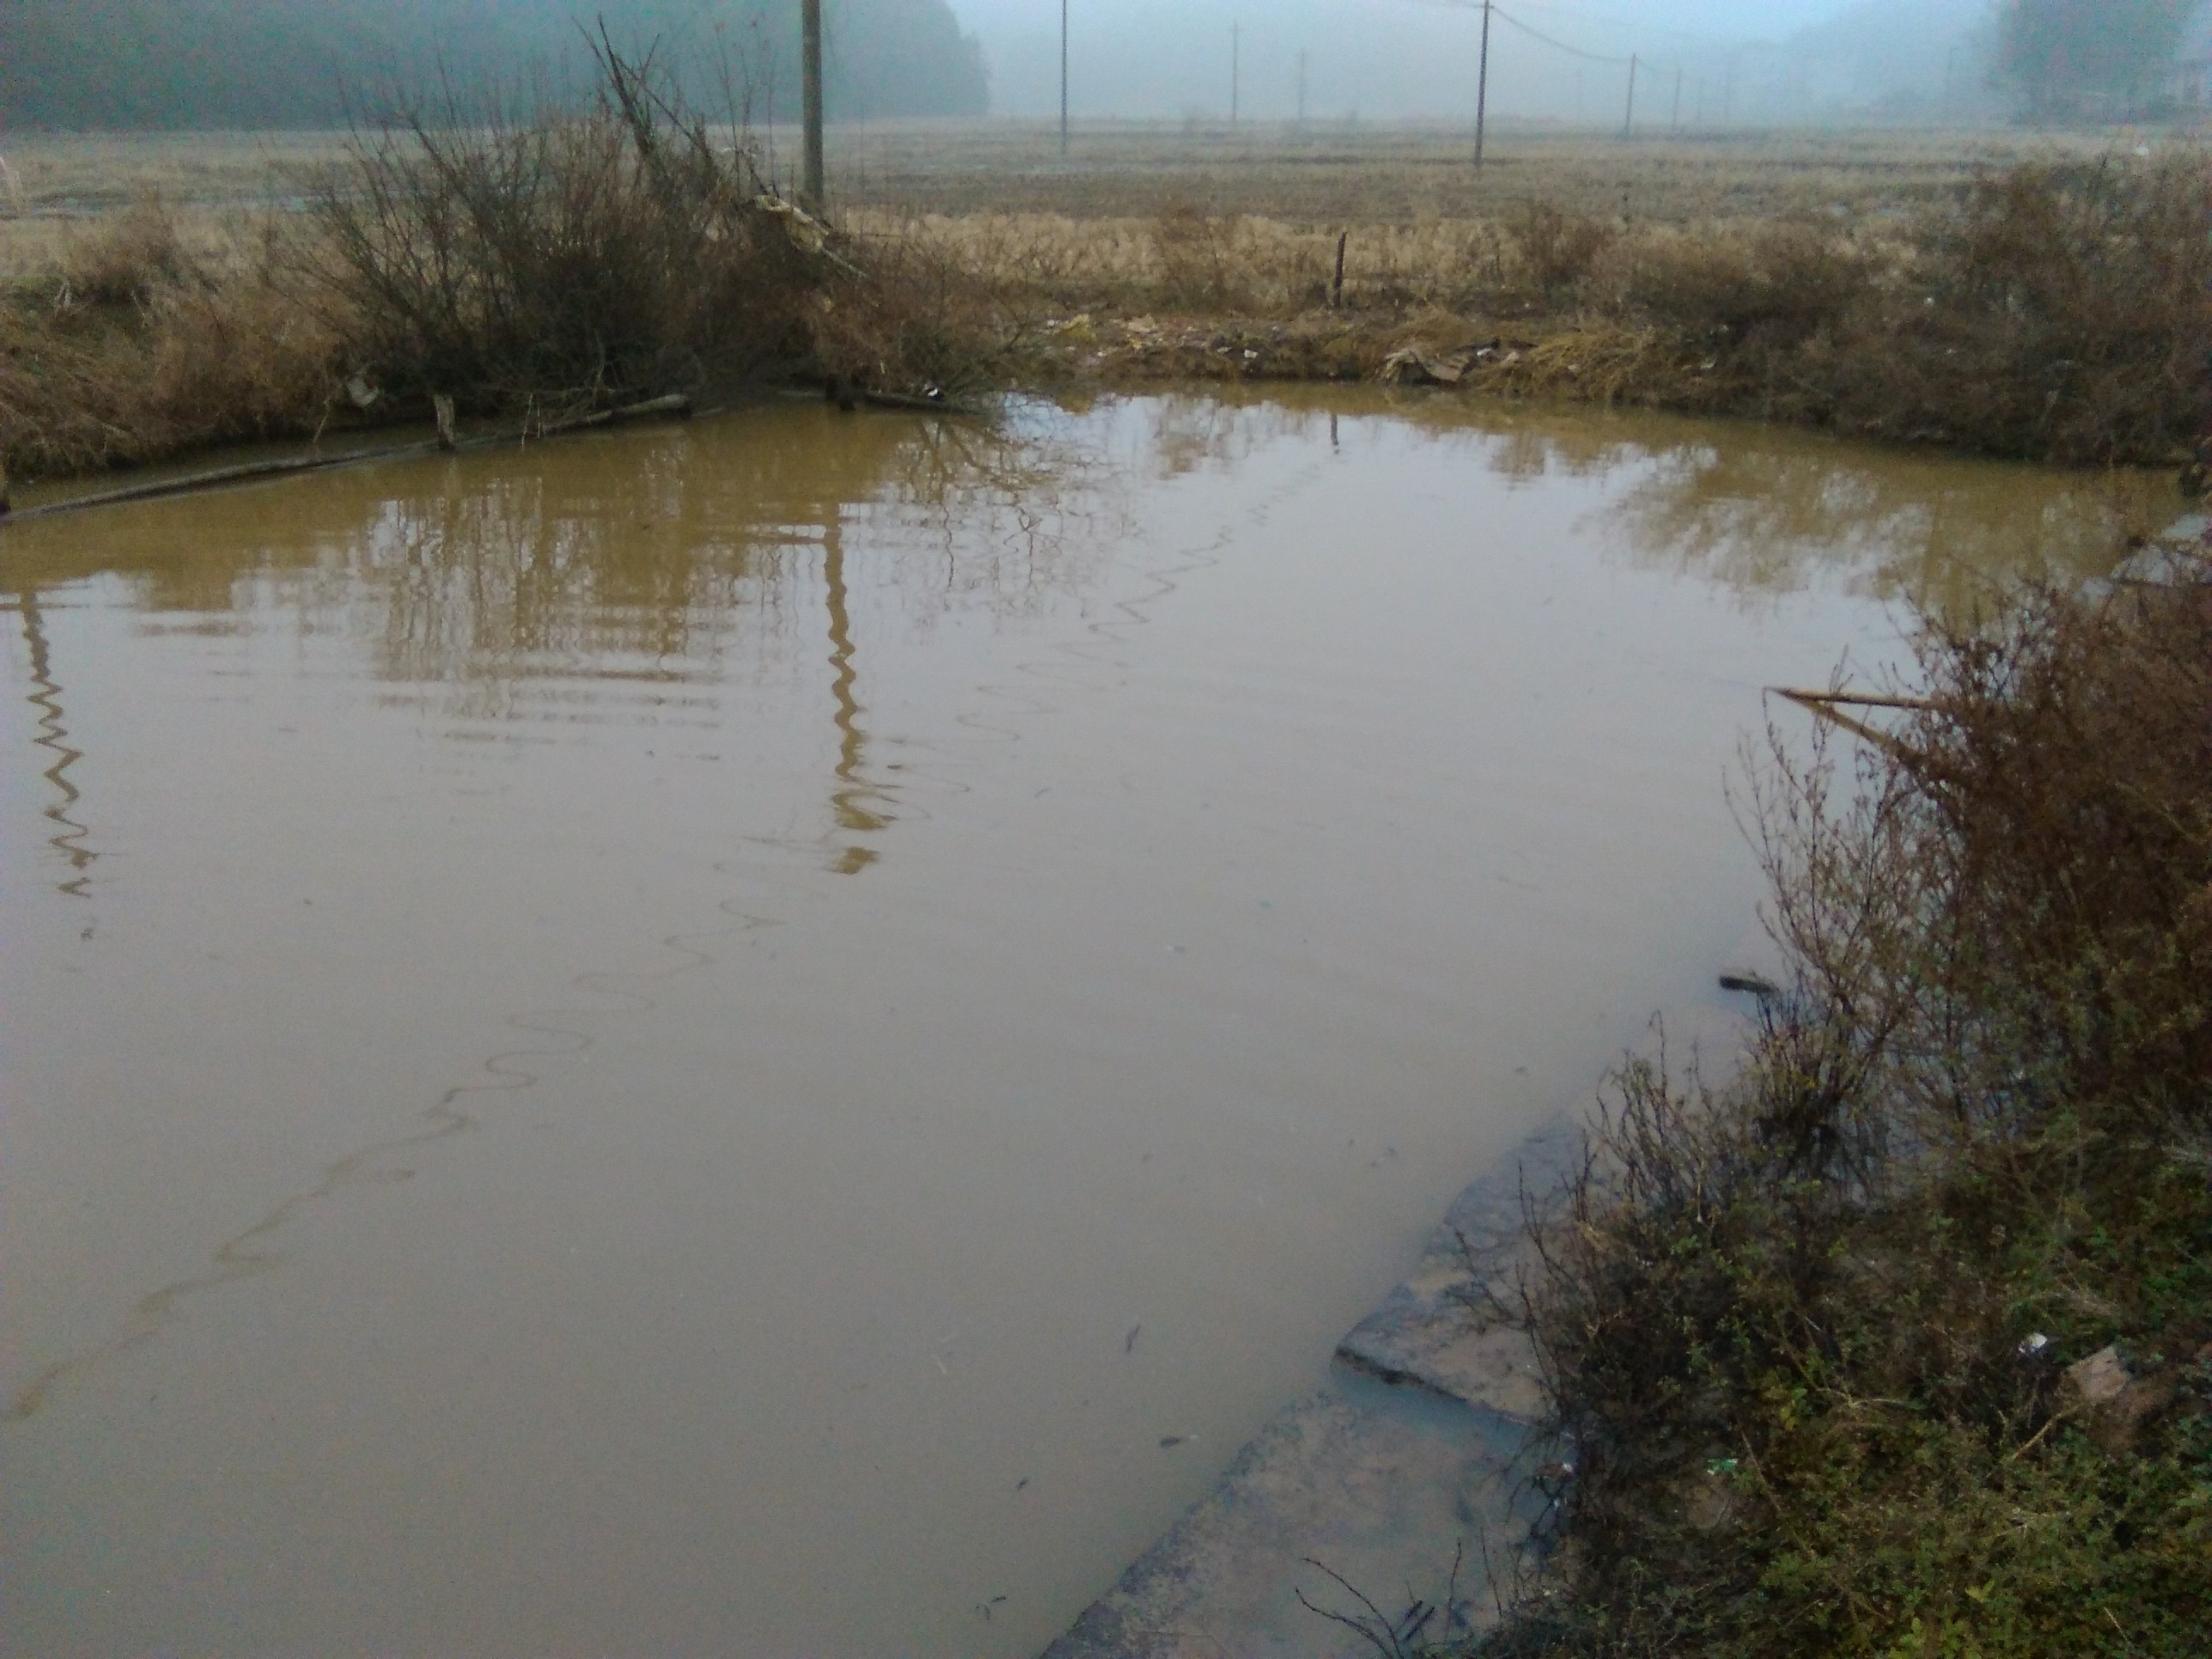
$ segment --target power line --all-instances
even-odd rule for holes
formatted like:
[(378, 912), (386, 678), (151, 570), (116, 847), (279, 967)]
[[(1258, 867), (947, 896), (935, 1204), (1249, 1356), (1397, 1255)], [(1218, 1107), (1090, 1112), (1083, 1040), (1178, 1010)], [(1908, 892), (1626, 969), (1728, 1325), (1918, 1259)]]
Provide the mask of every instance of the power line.
[[(1545, 3), (1543, 0), (1517, 0), (1523, 10), (1589, 24), (1610, 30), (1632, 31), (1641, 36), (1654, 37), (1681, 44), (1686, 51), (1715, 52), (1774, 44), (1656, 25), (1645, 20), (1630, 19), (1572, 8)], [(1433, 9), (1480, 10), (1483, 0), (1410, 0)]]
[(1615, 57), (1593, 52), (1571, 45), (1540, 32), (1517, 19), (1502, 8), (1493, 8), (1496, 16), (1526, 35), (1545, 45), (1574, 58), (1604, 65), (1626, 67), (1637, 60), (1632, 57)]
[(1646, 20), (1627, 18), (1571, 7), (1544, 3), (1544, 0), (1519, 0), (1524, 10), (1608, 28), (1634, 32), (1642, 35), (1687, 43), (1704, 48), (1722, 48), (1731, 43), (1735, 37), (1722, 37), (1694, 31), (1656, 25)]

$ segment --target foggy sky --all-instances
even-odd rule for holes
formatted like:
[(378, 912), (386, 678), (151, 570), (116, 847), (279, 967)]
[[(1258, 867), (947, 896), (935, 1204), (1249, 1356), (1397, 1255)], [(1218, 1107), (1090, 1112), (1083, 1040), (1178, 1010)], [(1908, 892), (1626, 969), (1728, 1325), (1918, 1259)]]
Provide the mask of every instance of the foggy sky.
[[(1427, 0), (1070, 0), (1073, 106), (1078, 117), (1224, 118), (1231, 99), (1231, 23), (1241, 25), (1239, 100), (1246, 118), (1274, 120), (1296, 112), (1299, 53), (1306, 54), (1307, 110), (1313, 119), (1462, 118), (1472, 112), (1480, 14)], [(1965, 114), (1987, 93), (1976, 55), (1990, 0), (1497, 0), (1502, 8), (1546, 35), (1604, 58), (1639, 58), (1638, 124), (1672, 120), (1679, 87), (1683, 120), (1767, 122), (1822, 118), (1905, 100), (1922, 111)], [(1626, 112), (1627, 67), (1578, 59), (1500, 23), (1492, 35), (1491, 109), (1498, 114), (1616, 125)], [(980, 38), (992, 71), (994, 113), (1036, 116), (1057, 112), (1060, 0), (951, 0), (963, 26)]]

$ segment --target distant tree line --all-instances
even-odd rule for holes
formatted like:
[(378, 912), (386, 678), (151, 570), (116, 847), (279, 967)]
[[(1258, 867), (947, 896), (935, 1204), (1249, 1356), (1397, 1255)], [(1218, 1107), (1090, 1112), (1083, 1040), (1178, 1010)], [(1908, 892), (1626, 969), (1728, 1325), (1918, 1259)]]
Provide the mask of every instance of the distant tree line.
[(2032, 118), (2055, 119), (2130, 112), (2158, 100), (2192, 22), (2205, 0), (2000, 0), (1998, 7), (1998, 68)]
[[(582, 28), (604, 24), (629, 49), (655, 40), (703, 94), (727, 88), (749, 102), (755, 120), (796, 118), (799, 93), (799, 3), (791, 0), (580, 0), (573, 11), (551, 0), (0, 0), (0, 128), (84, 130), (315, 127), (344, 125), (441, 79), (465, 97), (559, 88), (581, 65)], [(826, 0), (826, 100), (831, 118), (982, 114), (988, 105), (988, 78), (978, 42), (963, 33), (945, 0)]]

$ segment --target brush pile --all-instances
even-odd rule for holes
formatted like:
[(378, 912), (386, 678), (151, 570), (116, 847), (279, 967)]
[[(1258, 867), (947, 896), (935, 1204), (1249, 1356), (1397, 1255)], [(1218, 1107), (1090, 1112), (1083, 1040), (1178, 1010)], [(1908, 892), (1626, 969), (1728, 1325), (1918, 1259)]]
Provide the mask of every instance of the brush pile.
[(485, 118), (450, 91), (357, 137), (342, 161), (319, 172), (305, 212), (234, 226), (215, 247), (189, 249), (159, 200), (100, 224), (73, 246), (54, 290), (21, 289), (0, 306), (0, 464), (20, 476), (95, 470), (240, 438), (307, 435), (337, 422), (428, 421), (435, 398), (450, 398), (461, 412), (551, 422), (679, 392), (696, 399), (764, 382), (822, 380), (896, 394), (963, 390), (993, 373), (992, 321), (976, 288), (951, 266), (896, 238), (849, 238), (775, 194), (743, 125), (708, 121), (650, 58), (628, 60), (602, 39), (598, 88), (580, 106)]

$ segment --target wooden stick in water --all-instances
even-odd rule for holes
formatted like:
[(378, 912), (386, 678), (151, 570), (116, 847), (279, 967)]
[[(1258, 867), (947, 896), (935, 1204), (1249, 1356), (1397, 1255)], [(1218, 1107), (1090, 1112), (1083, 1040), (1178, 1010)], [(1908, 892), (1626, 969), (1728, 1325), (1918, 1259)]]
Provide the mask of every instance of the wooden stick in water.
[[(517, 434), (495, 434), (446, 444), (442, 421), (441, 439), (379, 449), (336, 454), (295, 457), (244, 464), (170, 479), (151, 481), (25, 509), (0, 519), (0, 522), (15, 522), (100, 507), (173, 497), (234, 484), (386, 460), (419, 457), (445, 450), (480, 449), (516, 441)], [(638, 404), (532, 427), (530, 436), (553, 436), (655, 416), (687, 416), (693, 411), (689, 397), (673, 394)]]
[(1777, 686), (1770, 689), (1822, 720), (1864, 739), (1897, 757), (1909, 760), (1920, 758), (1916, 751), (1892, 734), (1841, 713), (1843, 706), (1923, 709), (1935, 707), (1929, 700), (1811, 692)]

